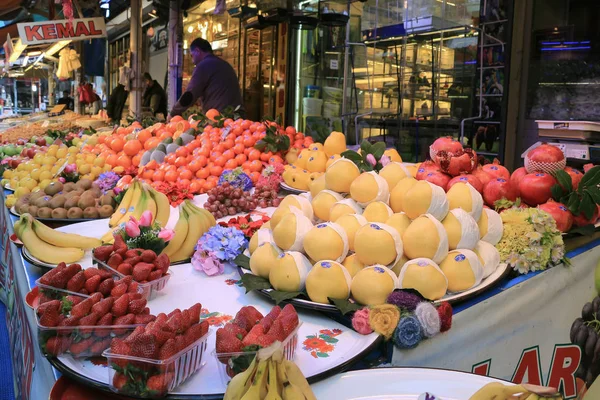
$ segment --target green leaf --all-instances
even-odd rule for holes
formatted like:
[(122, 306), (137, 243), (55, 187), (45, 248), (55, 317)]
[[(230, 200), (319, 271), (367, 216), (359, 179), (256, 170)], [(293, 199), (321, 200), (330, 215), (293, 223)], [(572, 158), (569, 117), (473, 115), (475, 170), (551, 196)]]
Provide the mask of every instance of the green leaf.
[(551, 187), (551, 189), (552, 197), (555, 201), (560, 202), (564, 195), (564, 189), (558, 184), (556, 184)]
[(586, 193), (583, 197), (580, 204), (580, 209), (581, 211), (588, 220), (592, 218), (593, 215), (596, 210), (596, 205), (590, 195)]
[(285, 150), (289, 149), (291, 143), (290, 142), (290, 138), (286, 135), (281, 135), (281, 142), (279, 148), (279, 150)]
[(560, 170), (556, 172), (555, 176), (559, 184), (562, 188), (568, 192), (571, 192), (573, 189), (571, 176), (566, 172), (564, 170)]
[(584, 236), (589, 236), (594, 234), (596, 229), (594, 225), (590, 224), (587, 225), (571, 229), (568, 233), (570, 234), (574, 234)]
[(295, 298), (302, 294), (302, 292), (287, 292), (275, 290), (273, 290), (269, 292), (269, 296), (275, 301), (276, 305), (280, 304), (283, 301), (290, 299)]
[(583, 189), (587, 187), (596, 186), (600, 183), (600, 166), (596, 166), (592, 168), (586, 173), (585, 173), (582, 179), (579, 184), (578, 189), (579, 192), (582, 193)]
[(386, 146), (384, 142), (376, 142), (372, 147), (372, 153), (376, 160), (380, 160), (383, 155), (385, 151)]
[(247, 270), (250, 270), (249, 264), (250, 258), (243, 254), (241, 254), (237, 256), (233, 261), (235, 264), (236, 265), (243, 268)]
[(369, 140), (363, 140), (360, 146), (361, 150), (361, 153), (364, 155), (372, 153), (372, 145), (367, 141)]
[(572, 193), (566, 205), (569, 210), (575, 215), (579, 215), (581, 211), (580, 210), (580, 205), (581, 201), (580, 197), (576, 194)]
[(354, 163), (361, 162), (362, 160), (362, 156), (356, 152), (351, 150), (348, 150), (341, 153), (341, 156), (350, 160), (354, 162)]
[(255, 275), (251, 273), (247, 273), (241, 276), (241, 282), (242, 286), (246, 289), (246, 293), (255, 290), (271, 289), (272, 287), (268, 279), (263, 278)]
[(600, 204), (600, 189), (599, 191), (597, 187), (589, 187), (584, 190), (584, 194), (588, 194), (597, 205)]
[(363, 307), (355, 303), (353, 303), (346, 299), (336, 299), (328, 298), (331, 303), (344, 315), (358, 310), (362, 308)]

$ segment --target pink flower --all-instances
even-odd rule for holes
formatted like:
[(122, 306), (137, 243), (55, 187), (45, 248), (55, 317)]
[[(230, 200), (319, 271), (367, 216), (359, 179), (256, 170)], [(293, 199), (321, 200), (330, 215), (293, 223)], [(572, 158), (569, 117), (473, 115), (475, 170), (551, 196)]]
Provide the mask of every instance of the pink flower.
[(359, 334), (367, 335), (373, 332), (370, 326), (369, 321), (369, 316), (370, 312), (368, 308), (363, 308), (363, 309), (356, 311), (352, 319), (352, 326)]
[(391, 163), (391, 158), (389, 156), (383, 155), (380, 160), (381, 163), (383, 167), (384, 167)]
[(62, 183), (64, 184), (66, 181), (67, 180), (63, 177), (59, 177), (58, 180)]
[(169, 229), (163, 229), (159, 232), (158, 237), (166, 242), (170, 241), (174, 237), (175, 233), (173, 230)]
[(224, 273), (224, 265), (213, 254), (205, 252), (200, 251), (196, 251), (193, 256), (191, 260), (192, 265), (197, 271), (201, 271), (210, 276), (220, 275)]
[(125, 231), (128, 236), (132, 238), (138, 237), (140, 234), (140, 230), (138, 224), (132, 219), (129, 220), (131, 221), (127, 221), (125, 225)]
[(117, 195), (121, 193), (123, 189), (119, 187), (116, 187), (112, 189), (116, 196)]
[(142, 214), (139, 221), (139, 225), (143, 227), (147, 227), (151, 225), (152, 223), (152, 217), (153, 219), (152, 213), (148, 210), (147, 210), (142, 213)]
[(65, 173), (69, 174), (73, 173), (77, 171), (77, 165), (75, 164), (69, 164), (65, 166), (64, 171)]
[(372, 154), (368, 154), (366, 157), (366, 161), (374, 167), (377, 163), (376, 159), (375, 158)]

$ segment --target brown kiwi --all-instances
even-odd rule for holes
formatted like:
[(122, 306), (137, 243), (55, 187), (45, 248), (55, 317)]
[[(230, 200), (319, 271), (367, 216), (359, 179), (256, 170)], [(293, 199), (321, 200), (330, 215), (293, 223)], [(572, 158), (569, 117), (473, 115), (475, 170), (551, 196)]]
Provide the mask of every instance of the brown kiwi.
[(59, 208), (63, 208), (65, 204), (66, 200), (65, 196), (60, 194), (56, 195), (55, 195), (49, 203), (50, 208), (54, 209)]
[(67, 210), (64, 208), (57, 208), (52, 211), (52, 218), (59, 219), (66, 219), (67, 217)]
[(67, 213), (67, 218), (72, 219), (78, 218), (82, 218), (83, 216), (83, 211), (82, 209), (77, 207), (72, 207), (74, 208), (70, 208)]
[(34, 205), (38, 206), (40, 208), (49, 207), (49, 203), (51, 199), (51, 197), (49, 196), (44, 196), (37, 199)]
[(29, 213), (29, 211), (30, 205), (26, 203), (23, 203), (19, 205), (15, 205), (15, 209), (17, 213), (23, 215), (21, 214)]
[(97, 189), (89, 189), (83, 192), (82, 197), (85, 196), (90, 196), (94, 198), (99, 198), (103, 195), (102, 194), (101, 190)]
[(86, 207), (88, 208), (84, 209), (83, 214), (84, 218), (91, 218), (95, 219), (98, 218), (99, 215), (98, 210), (96, 207)]
[(72, 191), (76, 189), (76, 184), (73, 182), (68, 182), (63, 185), (63, 192), (67, 193)]
[(78, 204), (77, 202), (78, 207), (82, 209), (82, 210), (87, 208), (90, 207), (95, 207), (96, 203), (96, 199), (92, 197), (89, 195), (82, 195), (80, 198)]
[(37, 212), (37, 217), (42, 218), (51, 218), (52, 214), (52, 209), (48, 207), (41, 207), (43, 208), (39, 208)]
[(62, 183), (57, 181), (58, 182), (51, 182), (44, 190), (45, 194), (50, 195), (48, 196), (53, 196), (63, 190), (63, 185)]
[(76, 184), (77, 188), (85, 191), (86, 190), (90, 189), (92, 186), (92, 181), (88, 179), (80, 179)]
[(107, 195), (113, 198), (116, 196), (115, 192), (112, 190), (110, 190), (106, 192), (105, 195)]
[(33, 216), (36, 216), (39, 208), (38, 207), (34, 205), (30, 205), (29, 208), (28, 212)]
[(64, 206), (65, 209), (69, 209), (75, 207), (77, 207), (80, 197), (76, 195), (69, 198), (65, 201)]
[(35, 202), (31, 200), (32, 196), (32, 194), (27, 194), (19, 198), (15, 204), (15, 210), (18, 210), (20, 206), (27, 204), (29, 204)]
[(114, 206), (115, 203), (114, 198), (107, 194), (103, 196), (102, 196), (100, 200), (100, 205), (107, 205)]
[(45, 196), (45, 193), (42, 191), (36, 191), (38, 192), (31, 193), (28, 198), (28, 202), (31, 204), (34, 204), (36, 200), (40, 198)]
[(98, 213), (100, 218), (107, 218), (111, 216), (114, 212), (114, 210), (112, 206), (108, 205), (103, 205), (98, 209)]

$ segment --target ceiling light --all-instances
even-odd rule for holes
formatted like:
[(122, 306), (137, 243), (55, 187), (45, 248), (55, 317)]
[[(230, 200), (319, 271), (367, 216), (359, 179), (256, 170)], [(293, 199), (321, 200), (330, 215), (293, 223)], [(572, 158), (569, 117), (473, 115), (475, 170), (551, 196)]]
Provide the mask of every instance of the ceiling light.
[(190, 25), (188, 28), (188, 32), (191, 33), (193, 33), (194, 29), (194, 27)]

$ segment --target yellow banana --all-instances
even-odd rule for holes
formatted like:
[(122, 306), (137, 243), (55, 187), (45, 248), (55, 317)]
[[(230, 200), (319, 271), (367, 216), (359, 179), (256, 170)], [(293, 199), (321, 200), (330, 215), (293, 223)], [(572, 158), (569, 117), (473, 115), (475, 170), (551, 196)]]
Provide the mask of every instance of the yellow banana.
[(246, 371), (240, 373), (234, 376), (228, 384), (226, 392), (224, 396), (224, 400), (240, 400), (244, 394), (248, 389), (252, 382), (252, 378), (257, 368), (256, 356)]
[(157, 208), (155, 220), (162, 228), (166, 227), (170, 214), (170, 204), (168, 199), (166, 195), (152, 188), (151, 187), (149, 191), (156, 204)]
[(187, 203), (189, 208), (194, 210), (195, 212), (199, 212), (205, 215), (205, 216), (209, 222), (210, 226), (214, 226), (216, 225), (216, 221), (213, 215), (207, 210), (203, 208), (201, 208), (197, 206), (192, 202), (188, 200), (186, 200)]
[(303, 394), (302, 390), (290, 383), (289, 383), (285, 385), (284, 384), (282, 395), (282, 400), (305, 400), (305, 396)]
[(264, 359), (259, 361), (258, 366), (253, 378), (252, 383), (250, 387), (243, 396), (241, 400), (255, 400), (264, 399), (267, 393), (266, 387), (268, 374), (268, 359)]
[(290, 383), (294, 386), (301, 390), (304, 397), (308, 400), (316, 400), (316, 398), (306, 379), (299, 368), (294, 362), (287, 360), (283, 360), (282, 362), (285, 367), (286, 375)]
[(92, 249), (101, 245), (102, 241), (99, 239), (88, 237), (76, 234), (65, 233), (52, 229), (40, 222), (32, 218), (29, 214), (24, 214), (31, 218), (33, 230), (34, 230), (36, 235), (42, 240), (52, 245), (59, 247), (74, 247), (86, 250), (87, 249)]
[[(157, 205), (150, 191), (148, 188), (144, 188), (147, 199), (147, 205), (146, 210), (147, 210), (151, 212), (152, 216), (152, 224), (155, 222), (157, 213)], [(145, 210), (142, 210), (142, 212), (145, 211)]]
[(193, 204), (188, 200), (187, 200), (183, 203), (183, 207), (187, 210), (188, 215), (197, 215), (201, 224), (202, 230), (201, 236), (208, 231), (209, 228), (211, 227), (210, 222), (203, 213), (201, 213), (199, 209), (191, 206), (193, 206)]
[(471, 396), (469, 400), (487, 400), (495, 398), (503, 399), (508, 398), (515, 394), (528, 392), (520, 385), (513, 385), (511, 386), (505, 385), (499, 382), (493, 382), (488, 384), (481, 388), (481, 389)]
[(187, 235), (181, 246), (169, 259), (173, 262), (179, 262), (190, 258), (193, 254), (198, 241), (203, 234), (203, 228), (202, 215), (193, 213), (188, 215), (188, 230)]
[(110, 228), (108, 232), (104, 235), (103, 235), (101, 239), (100, 239), (102, 243), (107, 244), (113, 244), (114, 242), (114, 237), (113, 235), (116, 230), (121, 229), (119, 228), (121, 227), (117, 226), (113, 228)]
[(117, 226), (119, 222), (128, 211), (135, 193), (138, 184), (136, 179), (130, 185), (116, 211), (114, 212), (109, 221), (109, 226), (112, 227)]
[(180, 211), (179, 218), (175, 226), (174, 231), (174, 237), (170, 240), (165, 248), (162, 252), (171, 258), (180, 248), (185, 240), (189, 227), (188, 219), (187, 214), (184, 209), (180, 206)]
[[(143, 212), (149, 210), (152, 212), (154, 206), (154, 214), (155, 212), (155, 204), (150, 204), (152, 200), (151, 197), (145, 188), (141, 187), (139, 199), (136, 204), (133, 204), (133, 210), (131, 215), (138, 220), (140, 219)], [(121, 223), (125, 223), (129, 220), (129, 216), (128, 218), (121, 221)]]
[(282, 386), (279, 383), (277, 369), (277, 364), (272, 358), (269, 362), (268, 369), (269, 376), (268, 377), (268, 391), (266, 396), (263, 400), (282, 400), (281, 394), (283, 390)]
[[(122, 225), (129, 221), (131, 216), (135, 213), (138, 206), (139, 206), (140, 200), (144, 192), (142, 186), (136, 181), (132, 198), (128, 208), (126, 212), (122, 215), (121, 219), (117, 222), (116, 226)], [(121, 211), (121, 208), (118, 209)]]
[(38, 237), (32, 227), (31, 222), (23, 221), (21, 224), (17, 225), (18, 229), (15, 229), (15, 233), (32, 256), (40, 260), (52, 264), (57, 264), (64, 262), (68, 264), (76, 262), (82, 259), (84, 255), (84, 250), (77, 248), (71, 248), (57, 247), (49, 244)]

